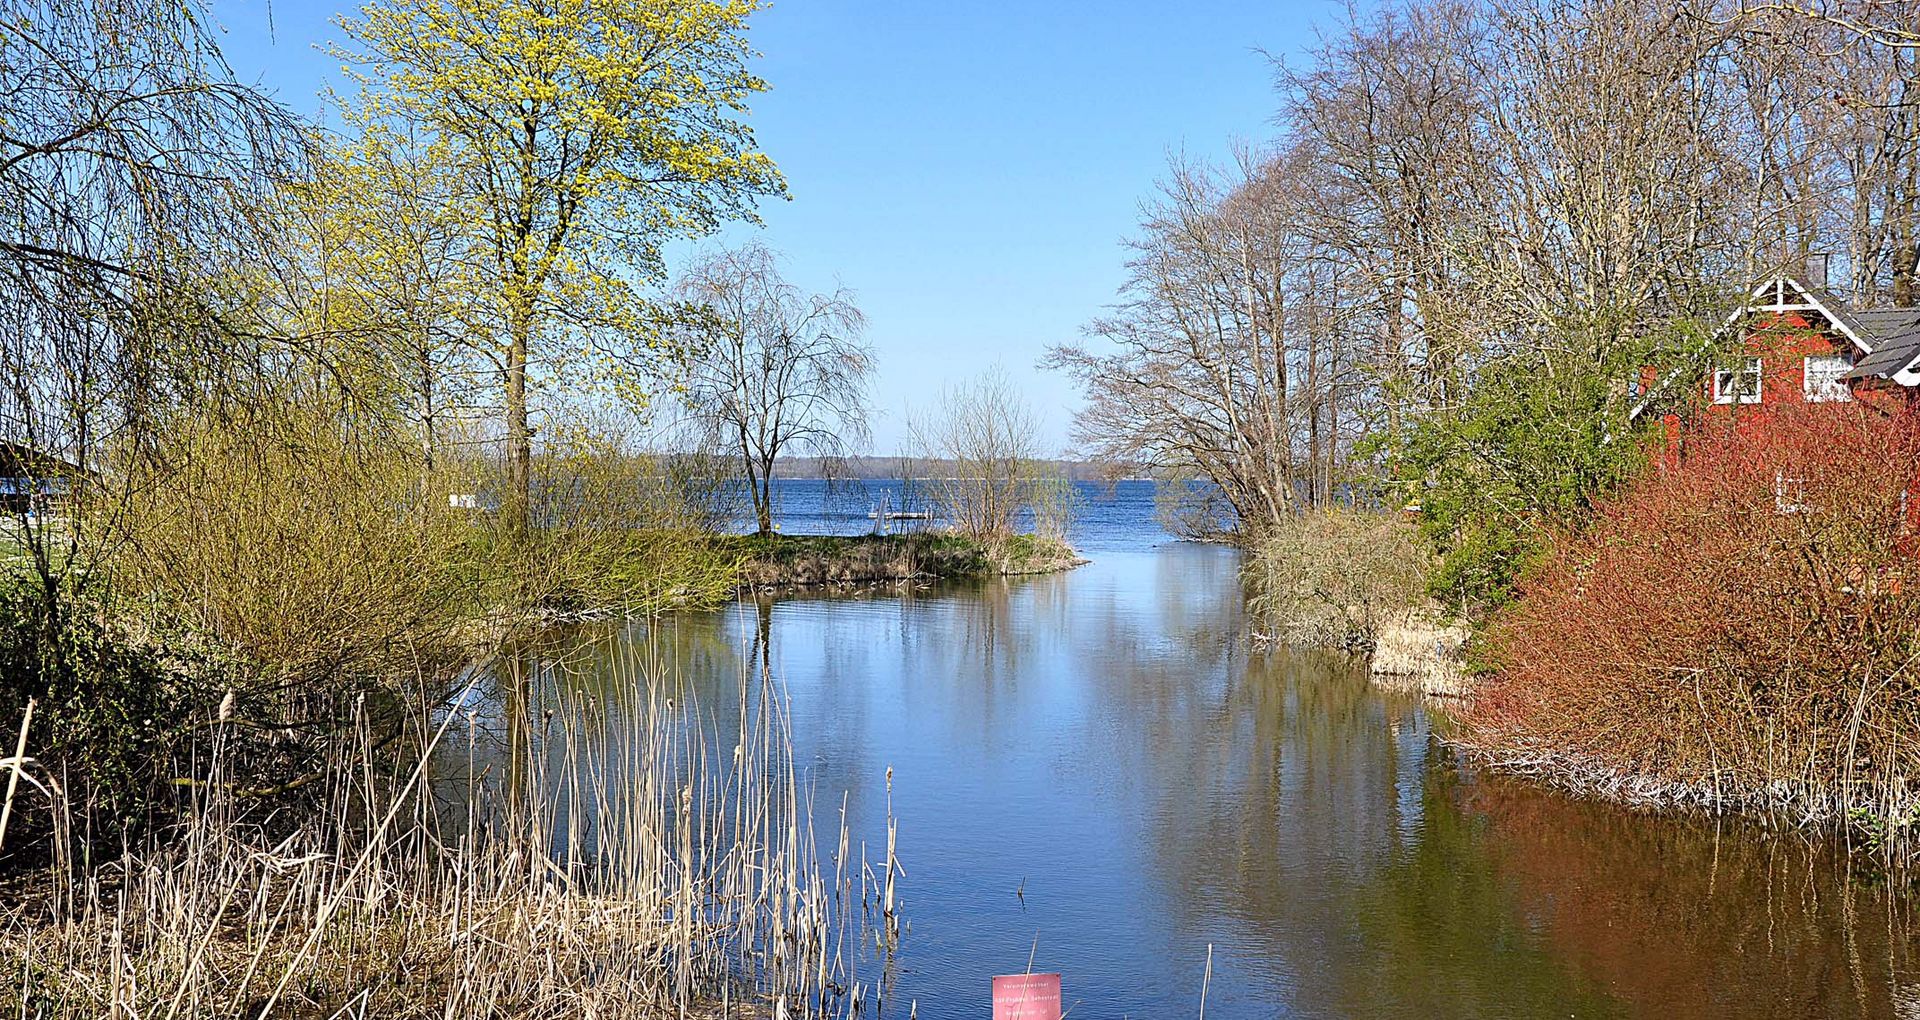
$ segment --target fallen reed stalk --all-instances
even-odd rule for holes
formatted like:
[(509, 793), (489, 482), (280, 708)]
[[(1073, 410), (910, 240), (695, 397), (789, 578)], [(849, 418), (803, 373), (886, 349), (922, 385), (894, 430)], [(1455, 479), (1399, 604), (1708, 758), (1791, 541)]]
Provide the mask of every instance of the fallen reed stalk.
[(6, 834), (12, 814), (20, 778), (24, 770), (26, 762), (25, 752), (36, 701), (30, 698), (26, 703), (14, 753), (11, 758), (0, 761), (0, 765), (6, 765), (9, 769), (4, 803), (0, 805), (0, 848), (4, 848)]

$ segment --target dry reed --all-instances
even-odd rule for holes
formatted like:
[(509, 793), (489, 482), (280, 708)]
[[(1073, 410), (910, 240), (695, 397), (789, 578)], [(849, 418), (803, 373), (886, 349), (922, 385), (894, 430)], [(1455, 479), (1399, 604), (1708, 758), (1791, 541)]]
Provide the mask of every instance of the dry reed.
[[(450, 708), (417, 720), (400, 767), (382, 763), (369, 711), (339, 743), (323, 794), (304, 812), (248, 799), (223, 718), (184, 821), (164, 838), (107, 858), (58, 827), (57, 863), (0, 914), (10, 973), (0, 980), (0, 1014), (27, 1017), (656, 1017), (858, 1015), (886, 991), (857, 972), (870, 944), (886, 959), (898, 940), (893, 832), (889, 824), (884, 903), (865, 911), (868, 875), (854, 870), (844, 812), (831, 861), (820, 863), (811, 826), (811, 798), (793, 764), (782, 697), (770, 674), (741, 676), (739, 724), (727, 733), (691, 705), (675, 706), (663, 682), (633, 667), (613, 684), (620, 697), (583, 694), (556, 665), (546, 662), (494, 698), (476, 682)], [(73, 817), (51, 776), (27, 778), (56, 816)], [(503, 754), (482, 719), (498, 706), (506, 718)]]

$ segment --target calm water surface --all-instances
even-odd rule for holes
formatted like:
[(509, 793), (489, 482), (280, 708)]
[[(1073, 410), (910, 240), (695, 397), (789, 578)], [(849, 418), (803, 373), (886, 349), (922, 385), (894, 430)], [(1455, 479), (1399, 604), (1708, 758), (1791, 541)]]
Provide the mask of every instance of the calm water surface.
[(892, 768), (907, 932), (888, 1015), (984, 1019), (991, 973), (1060, 970), (1074, 1018), (1196, 1017), (1211, 946), (1206, 1017), (1920, 1017), (1920, 972), (1903, 902), (1801, 838), (1769, 839), (1738, 825), (1643, 816), (1461, 771), (1434, 738), (1435, 719), (1417, 699), (1380, 691), (1346, 658), (1248, 647), (1232, 550), (1172, 542), (1151, 524), (1145, 483), (1093, 496), (1078, 538), (1095, 562), (1069, 574), (922, 590), (900, 598), (797, 598), (674, 617), (649, 635), (629, 624), (580, 633), (587, 663), (609, 663), (644, 643), (711, 704), (725, 705), (763, 649), (789, 691), (796, 755), (824, 805), (847, 791), (855, 841), (884, 846), (885, 770)]

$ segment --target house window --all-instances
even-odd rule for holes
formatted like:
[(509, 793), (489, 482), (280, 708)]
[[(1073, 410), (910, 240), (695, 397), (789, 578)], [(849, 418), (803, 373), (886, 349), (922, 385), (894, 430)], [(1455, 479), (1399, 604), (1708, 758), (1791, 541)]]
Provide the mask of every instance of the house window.
[(1845, 359), (1837, 355), (1808, 356), (1804, 362), (1804, 394), (1807, 402), (1835, 402), (1853, 400), (1852, 395), (1844, 377), (1850, 368)]
[(1783, 514), (1790, 514), (1802, 512), (1807, 509), (1805, 502), (1805, 478), (1786, 476), (1782, 471), (1776, 471), (1774, 489), (1776, 512)]
[(1713, 376), (1712, 398), (1715, 404), (1760, 403), (1762, 396), (1762, 359), (1749, 357), (1744, 363), (1716, 370)]

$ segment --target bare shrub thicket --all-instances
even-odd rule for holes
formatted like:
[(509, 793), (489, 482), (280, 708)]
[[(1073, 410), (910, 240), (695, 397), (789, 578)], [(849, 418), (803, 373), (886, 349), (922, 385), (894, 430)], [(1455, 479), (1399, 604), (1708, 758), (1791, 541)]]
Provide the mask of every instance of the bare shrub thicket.
[(931, 499), (940, 518), (961, 535), (984, 540), (1004, 539), (1027, 527), (1040, 536), (1064, 541), (1077, 507), (1072, 486), (1055, 465), (1042, 458), (1038, 440), (1039, 420), (1003, 371), (996, 370), (970, 381), (948, 387), (933, 414), (910, 423), (916, 442), (944, 475), (931, 481)]
[(1487, 633), (1487, 651), (1498, 670), (1477, 693), (1472, 715), (1476, 739), (1515, 767), (1540, 767), (1629, 796), (1764, 809), (1797, 821), (1852, 817), (1889, 845), (1909, 846), (1920, 808), (1913, 785), (1920, 772), (1920, 674), (1920, 604), (1914, 597), (1916, 540), (1913, 493), (1920, 476), (1920, 425), (1909, 412), (1889, 416), (1867, 406), (1822, 404), (1781, 410), (1700, 436), (1680, 466), (1648, 476), (1600, 508), (1590, 526), (1566, 537)]
[(1431, 557), (1412, 525), (1396, 517), (1351, 509), (1326, 509), (1305, 512), (1278, 522), (1263, 533), (1242, 574), (1250, 587), (1249, 607), (1262, 630), (1272, 638), (1291, 644), (1372, 651), (1382, 631), (1426, 606), (1425, 573)]

